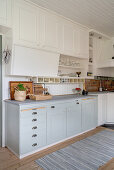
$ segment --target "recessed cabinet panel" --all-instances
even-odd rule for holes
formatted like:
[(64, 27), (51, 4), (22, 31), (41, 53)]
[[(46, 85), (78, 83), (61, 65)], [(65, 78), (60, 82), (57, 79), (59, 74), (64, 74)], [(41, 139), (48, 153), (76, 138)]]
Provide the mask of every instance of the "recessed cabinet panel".
[(65, 138), (66, 136), (66, 106), (63, 104), (55, 104), (51, 106), (47, 109), (47, 143), (50, 144), (56, 142)]
[(0, 0), (0, 23), (6, 24), (7, 16), (7, 0)]
[(68, 104), (67, 111), (67, 137), (75, 135), (79, 133), (81, 133), (81, 102), (79, 101), (75, 101), (73, 102)]
[(4, 25), (9, 27), (10, 25), (11, 27), (11, 11), (12, 7), (11, 9), (12, 1), (10, 0), (0, 0), (0, 25)]
[(102, 94), (104, 95), (101, 94), (99, 95), (98, 96), (98, 125), (102, 125), (106, 123), (106, 119), (107, 109), (107, 94)]
[(63, 29), (64, 27), (63, 34), (64, 40), (63, 45), (64, 43), (63, 47), (64, 45), (64, 52), (63, 50), (64, 54), (67, 54), (75, 56), (74, 55), (74, 29), (72, 25), (70, 24), (72, 23), (67, 23), (69, 24), (64, 24)]
[(39, 35), (39, 12), (37, 8), (28, 4), (29, 3), (22, 2), (24, 3), (17, 3), (19, 2), (15, 3), (14, 16), (14, 43), (19, 44), (25, 45), (33, 47), (37, 47), (37, 45), (39, 45), (40, 38)]
[(56, 51), (57, 53), (59, 44), (59, 40), (58, 42), (59, 35), (58, 32), (59, 34), (59, 24), (58, 19), (55, 15), (48, 13), (44, 11), (42, 11), (41, 16), (43, 20), (42, 23), (43, 23), (41, 27), (43, 28), (41, 28), (42, 38), (42, 48), (46, 49), (47, 50)]
[(89, 56), (89, 34), (88, 30), (84, 29), (79, 28), (81, 29), (79, 29), (79, 34), (77, 39), (78, 43), (77, 41), (78, 47), (77, 49), (76, 47), (77, 56), (79, 56), (81, 58), (88, 58)]
[(97, 104), (96, 99), (86, 99), (82, 101), (82, 131), (86, 131), (96, 127), (98, 123), (97, 122)]
[(29, 42), (34, 42), (32, 43), (36, 42), (37, 34), (36, 32), (37, 28), (37, 17), (35, 13), (31, 12), (28, 10), (28, 11), (24, 9), (20, 9), (20, 40), (28, 41)]

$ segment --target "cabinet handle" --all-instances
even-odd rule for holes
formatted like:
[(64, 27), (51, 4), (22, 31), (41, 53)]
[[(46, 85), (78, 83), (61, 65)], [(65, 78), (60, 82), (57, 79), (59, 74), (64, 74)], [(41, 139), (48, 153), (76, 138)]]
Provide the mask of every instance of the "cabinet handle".
[(51, 108), (55, 108), (55, 106), (51, 106)]
[(32, 127), (32, 129), (37, 129), (37, 126), (33, 126), (35, 127)]
[(37, 134), (33, 134), (32, 137), (37, 137)]
[(38, 110), (35, 108), (33, 109), (31, 110)]
[(36, 119), (31, 120), (34, 122), (38, 120)]
[(36, 115), (37, 113), (38, 112), (33, 112), (32, 115)]
[(35, 143), (32, 145), (33, 147), (37, 146), (37, 143)]
[(78, 104), (79, 104), (79, 102), (75, 103)]

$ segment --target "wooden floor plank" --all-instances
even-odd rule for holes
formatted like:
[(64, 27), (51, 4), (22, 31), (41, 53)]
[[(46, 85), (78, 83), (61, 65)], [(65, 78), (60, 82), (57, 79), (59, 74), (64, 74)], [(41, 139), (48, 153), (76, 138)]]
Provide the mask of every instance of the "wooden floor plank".
[[(107, 129), (103, 127), (99, 127), (95, 129), (83, 134), (78, 136), (55, 145), (46, 149), (44, 149), (44, 150), (29, 156), (20, 160), (21, 159), (19, 159), (11, 152), (6, 148), (0, 148), (0, 170), (41, 170), (43, 169), (39, 167), (34, 161), (48, 154), (65, 147), (75, 142), (83, 139), (89, 136), (91, 136), (105, 129)], [(111, 163), (110, 161), (107, 166), (107, 163), (105, 166), (106, 168), (108, 167), (112, 168), (114, 166), (113, 159)], [(104, 170), (106, 169), (101, 169), (101, 168), (105, 168), (101, 166), (100, 170)], [(112, 170), (114, 170), (114, 169), (112, 169), (110, 170)], [(108, 170), (111, 169), (107, 169)]]

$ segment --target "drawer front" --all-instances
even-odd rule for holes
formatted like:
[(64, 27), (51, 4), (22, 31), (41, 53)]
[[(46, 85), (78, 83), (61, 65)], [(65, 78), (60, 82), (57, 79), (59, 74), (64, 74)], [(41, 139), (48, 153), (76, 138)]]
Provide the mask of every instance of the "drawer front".
[(31, 126), (31, 127), (39, 125), (38, 124), (38, 117), (33, 117), (35, 118), (28, 117), (30, 118), (25, 118), (20, 120), (20, 127), (22, 127), (22, 128), (27, 126)]
[(20, 145), (20, 154), (25, 154), (31, 152), (36, 149), (38, 148), (38, 138), (33, 138), (32, 140), (29, 136), (29, 138), (26, 138), (22, 136), (21, 138)]
[(21, 154), (25, 154), (29, 152), (31, 152), (39, 148), (40, 147), (42, 147), (46, 145), (46, 127), (42, 128), (42, 129), (40, 128), (32, 131), (31, 129), (29, 132), (29, 128), (21, 132), (20, 139), (20, 152)]
[(34, 108), (29, 110), (29, 109), (22, 110), (20, 113), (20, 118), (26, 118), (31, 117), (32, 118), (33, 117), (34, 119), (34, 116), (37, 116), (43, 113), (44, 112), (46, 112), (46, 108), (44, 107), (40, 107), (38, 108)]
[(21, 127), (26, 126), (32, 125), (30, 126), (36, 126), (36, 125), (44, 123), (46, 120), (46, 109), (40, 109), (42, 110), (34, 111), (33, 110), (28, 112), (27, 110), (27, 112), (23, 114), (21, 113), (20, 123), (20, 127), (23, 126)]

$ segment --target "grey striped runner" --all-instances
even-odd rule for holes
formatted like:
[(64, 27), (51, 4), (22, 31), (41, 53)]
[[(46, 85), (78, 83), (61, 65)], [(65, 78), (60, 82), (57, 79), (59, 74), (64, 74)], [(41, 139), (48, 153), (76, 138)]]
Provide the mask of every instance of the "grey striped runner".
[(59, 150), (43, 157), (37, 160), (36, 161), (37, 164), (45, 170), (96, 170), (101, 166), (110, 160), (114, 157), (114, 131), (106, 130), (104, 130), (92, 136), (86, 138), (82, 140), (70, 145), (65, 148)]

